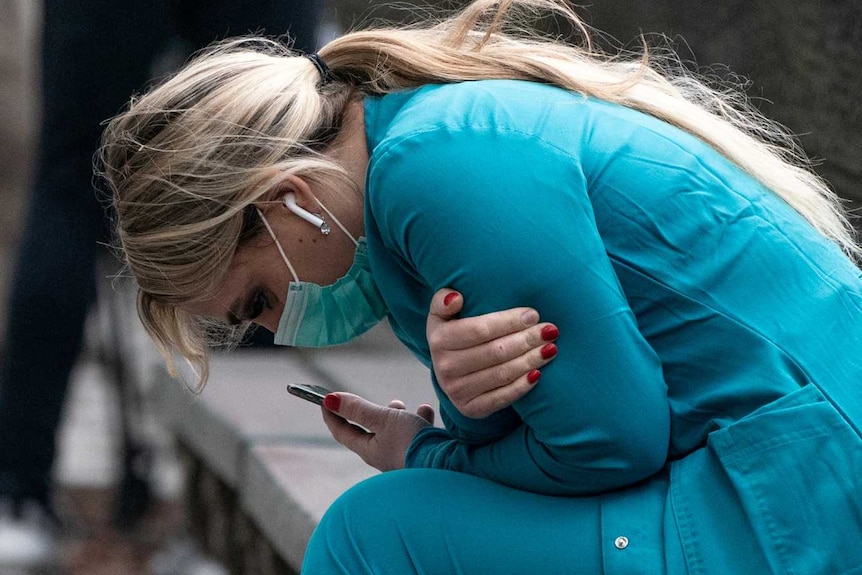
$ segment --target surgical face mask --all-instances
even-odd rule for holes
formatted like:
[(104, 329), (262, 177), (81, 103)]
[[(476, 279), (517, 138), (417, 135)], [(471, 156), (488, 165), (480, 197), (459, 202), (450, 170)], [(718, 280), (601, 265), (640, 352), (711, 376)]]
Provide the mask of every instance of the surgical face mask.
[[(326, 347), (345, 343), (361, 335), (380, 322), (387, 313), (387, 308), (371, 274), (365, 238), (355, 239), (347, 230), (321, 203), (320, 206), (356, 246), (353, 263), (346, 274), (331, 285), (323, 286), (310, 282), (301, 282), (267, 220), (258, 209), (259, 214), (294, 279), (289, 283), (285, 304), (273, 341), (279, 345), (302, 347)], [(293, 212), (320, 228), (323, 233), (328, 234), (329, 228), (321, 219), (298, 207), (293, 200), (293, 194), (289, 194), (284, 203)]]

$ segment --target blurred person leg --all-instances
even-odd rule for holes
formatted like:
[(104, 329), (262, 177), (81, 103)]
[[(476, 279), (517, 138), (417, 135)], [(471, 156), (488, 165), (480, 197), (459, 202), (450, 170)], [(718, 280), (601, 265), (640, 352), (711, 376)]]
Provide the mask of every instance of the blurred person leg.
[[(96, 199), (92, 183), (92, 163), (100, 133), (100, 122), (118, 111), (133, 90), (139, 89), (147, 76), (153, 52), (172, 34), (167, 16), (168, 0), (121, 2), (113, 0), (45, 0), (41, 60), (42, 113), (29, 210), (18, 251), (8, 307), (5, 347), (0, 372), (0, 498), (7, 500), (13, 514), (32, 521), (20, 526), (38, 536), (45, 521), (35, 519), (34, 503), (51, 516), (50, 497), (51, 474), (55, 453), (55, 438), (71, 370), (79, 352), (86, 313), (95, 296), (95, 257), (104, 250), (97, 242), (107, 239), (104, 211)], [(9, 524), (2, 534), (12, 536)]]
[[(19, 227), (18, 222), (23, 211), (24, 194), (22, 189), (25, 184), (31, 145), (35, 106), (31, 94), (33, 89), (34, 30), (37, 26), (39, 5), (28, 0), (0, 0), (0, 166), (0, 199), (4, 208), (0, 212), (0, 249), (8, 249), (17, 235)], [(8, 278), (4, 277), (0, 282), (0, 293), (4, 293)], [(0, 309), (0, 326), (5, 323)]]

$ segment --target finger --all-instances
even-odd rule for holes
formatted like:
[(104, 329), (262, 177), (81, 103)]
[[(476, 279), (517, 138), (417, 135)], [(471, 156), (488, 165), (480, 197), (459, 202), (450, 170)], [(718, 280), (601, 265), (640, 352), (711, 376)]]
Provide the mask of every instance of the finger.
[(541, 376), (541, 372), (537, 370), (532, 370), (509, 385), (500, 387), (475, 398), (460, 410), (465, 416), (473, 418), (484, 418), (512, 405), (535, 388)]
[(521, 331), (537, 324), (539, 320), (538, 312), (531, 308), (520, 307), (447, 322), (440, 320), (435, 323), (429, 315), (428, 322), (428, 331), (427, 335), (432, 348), (454, 350), (465, 349), (489, 342), (504, 336)]
[(336, 414), (345, 419), (365, 428), (373, 433), (385, 419), (387, 408), (376, 404), (354, 394), (343, 392), (327, 394), (324, 399), (324, 407), (331, 412)]
[(324, 422), (335, 440), (349, 449), (361, 455), (364, 453), (363, 447), (373, 435), (332, 412), (325, 408), (322, 408)]
[(433, 334), (443, 326), (448, 321), (454, 318), (461, 311), (463, 304), (463, 299), (458, 292), (447, 288), (444, 288), (437, 291), (432, 298), (428, 316), (426, 322), (426, 337), (430, 340)]
[(394, 409), (398, 409), (402, 410), (406, 409), (406, 405), (400, 400), (394, 399), (392, 400), (391, 400), (387, 407)]
[[(468, 374), (448, 384), (446, 393), (458, 410), (469, 417), (477, 417), (476, 413), (485, 414), (492, 413), (510, 404), (530, 391), (540, 375), (539, 369), (545, 366), (555, 358), (558, 352), (555, 344), (549, 343), (541, 348), (533, 350), (510, 361)], [(507, 391), (498, 391), (514, 385), (514, 388)]]
[(556, 344), (549, 343), (538, 349), (534, 349), (512, 360), (498, 365), (494, 365), (483, 370), (464, 376), (464, 386), (480, 388), (479, 380), (486, 380), (490, 383), (485, 384), (483, 388), (489, 391), (506, 386), (533, 371), (545, 366), (557, 357), (558, 351)]
[(447, 288), (442, 288), (436, 292), (432, 298), (430, 308), (430, 315), (434, 316), (443, 320), (452, 319), (460, 312), (463, 306), (463, 298), (457, 291)]
[(425, 420), (431, 425), (434, 425), (435, 417), (435, 413), (434, 409), (431, 405), (423, 404), (418, 407), (417, 411), (417, 415), (421, 417)]
[[(500, 365), (531, 353), (538, 349), (542, 350), (550, 343), (556, 340), (559, 334), (558, 329), (552, 324), (545, 323), (536, 325), (528, 329), (507, 335), (486, 343), (460, 350), (449, 350), (447, 355), (437, 358), (434, 367), (439, 379), (446, 381), (458, 378), (473, 372)], [(554, 354), (550, 354), (546, 359), (552, 359)], [(544, 354), (548, 355), (550, 350), (546, 349)]]

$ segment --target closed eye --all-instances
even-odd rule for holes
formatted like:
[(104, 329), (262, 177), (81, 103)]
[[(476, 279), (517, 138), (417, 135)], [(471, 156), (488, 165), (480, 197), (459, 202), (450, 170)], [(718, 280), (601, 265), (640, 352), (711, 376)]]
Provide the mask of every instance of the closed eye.
[(262, 313), (265, 308), (270, 308), (269, 303), (265, 293), (261, 290), (255, 291), (255, 293), (248, 306), (243, 319), (250, 321), (255, 320)]
[(250, 297), (244, 296), (237, 300), (237, 302), (229, 308), (227, 315), (227, 323), (232, 326), (237, 326), (245, 322), (252, 321), (263, 313), (264, 308), (271, 309), (270, 302), (264, 289), (259, 288), (255, 288), (250, 293)]

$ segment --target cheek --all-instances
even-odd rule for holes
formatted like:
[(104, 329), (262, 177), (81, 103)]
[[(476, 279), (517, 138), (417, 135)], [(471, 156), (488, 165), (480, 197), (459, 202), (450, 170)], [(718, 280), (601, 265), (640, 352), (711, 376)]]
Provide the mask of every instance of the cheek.
[(339, 230), (334, 230), (333, 234), (338, 232), (339, 236), (330, 238), (313, 253), (313, 265), (310, 270), (314, 277), (311, 281), (323, 286), (330, 285), (346, 275), (354, 260), (356, 248), (352, 241)]

